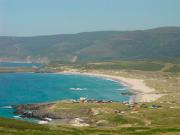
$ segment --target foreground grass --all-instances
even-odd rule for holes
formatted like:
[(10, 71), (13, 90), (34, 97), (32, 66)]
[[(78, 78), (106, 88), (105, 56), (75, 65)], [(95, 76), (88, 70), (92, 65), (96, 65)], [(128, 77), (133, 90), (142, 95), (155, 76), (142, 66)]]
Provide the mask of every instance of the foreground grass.
[(0, 135), (144, 135), (163, 134), (171, 134), (180, 133), (180, 128), (176, 128), (168, 127), (164, 128), (160, 127), (139, 127), (119, 128), (93, 128), (95, 127), (87, 128), (76, 128), (68, 126), (49, 126), (51, 125), (45, 126), (44, 124), (44, 126), (33, 124), (15, 120), (3, 119), (1, 117), (1, 122), (6, 123), (5, 125), (1, 124), (0, 127)]
[(12, 119), (0, 118), (0, 127), (7, 128), (11, 128), (19, 130), (28, 130), (26, 129), (31, 130), (31, 129), (36, 130), (44, 130), (42, 131), (46, 130), (49, 130), (49, 127), (41, 125), (37, 125), (37, 124), (30, 123), (23, 121), (16, 120)]

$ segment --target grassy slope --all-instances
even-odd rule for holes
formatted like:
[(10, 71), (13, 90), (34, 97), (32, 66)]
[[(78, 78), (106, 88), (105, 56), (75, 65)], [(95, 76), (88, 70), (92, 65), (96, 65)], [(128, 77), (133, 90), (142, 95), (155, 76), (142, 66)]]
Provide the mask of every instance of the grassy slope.
[(112, 129), (102, 128), (99, 129), (95, 128), (77, 128), (60, 126), (54, 130), (53, 129), (48, 131), (38, 130), (19, 130), (11, 128), (1, 128), (0, 130), (0, 134), (3, 135), (149, 135), (156, 134), (171, 135), (175, 135), (176, 132), (178, 134), (180, 131), (180, 129), (176, 128), (155, 128), (141, 127), (123, 128), (115, 128), (117, 129), (111, 128)]

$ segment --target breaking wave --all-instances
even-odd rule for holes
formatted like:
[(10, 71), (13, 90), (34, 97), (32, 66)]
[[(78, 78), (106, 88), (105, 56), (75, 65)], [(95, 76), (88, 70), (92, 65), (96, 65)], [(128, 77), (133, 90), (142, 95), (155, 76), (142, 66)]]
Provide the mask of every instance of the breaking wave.
[(80, 91), (87, 90), (87, 88), (69, 88), (69, 90)]
[(0, 107), (1, 108), (5, 109), (9, 109), (13, 107), (11, 106), (2, 106), (4, 107)]
[(116, 90), (121, 91), (127, 90), (127, 88), (123, 87), (125, 88), (116, 89)]

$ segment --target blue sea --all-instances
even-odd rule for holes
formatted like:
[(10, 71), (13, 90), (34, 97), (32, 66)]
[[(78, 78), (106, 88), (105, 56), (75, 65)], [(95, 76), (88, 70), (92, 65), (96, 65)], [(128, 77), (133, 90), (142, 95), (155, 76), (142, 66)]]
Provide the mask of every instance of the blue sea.
[(14, 116), (13, 112), (14, 110), (10, 107), (11, 105), (31, 103), (50, 102), (59, 100), (70, 99), (78, 99), (81, 97), (85, 97), (88, 99), (106, 100), (119, 101), (128, 101), (130, 96), (121, 95), (121, 93), (128, 90), (128, 88), (122, 84), (112, 80), (99, 77), (80, 75), (57, 74), (47, 73), (2, 73), (0, 76), (0, 117), (4, 117), (13, 118)]

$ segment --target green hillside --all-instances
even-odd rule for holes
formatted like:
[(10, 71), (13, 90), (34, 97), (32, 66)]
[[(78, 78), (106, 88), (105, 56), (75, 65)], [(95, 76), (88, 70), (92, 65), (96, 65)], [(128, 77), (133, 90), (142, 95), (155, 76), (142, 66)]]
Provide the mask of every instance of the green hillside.
[(163, 27), (149, 30), (129, 31), (111, 31), (91, 32), (87, 32), (75, 34), (54, 35), (48, 36), (21, 37), (0, 37), (0, 58), (8, 57), (9, 58), (24, 59), (28, 56), (31, 56), (35, 58), (47, 57), (51, 60), (58, 60), (75, 62), (76, 61), (92, 61), (123, 60), (146, 59), (160, 59), (175, 58), (180, 57), (180, 27)]

